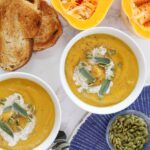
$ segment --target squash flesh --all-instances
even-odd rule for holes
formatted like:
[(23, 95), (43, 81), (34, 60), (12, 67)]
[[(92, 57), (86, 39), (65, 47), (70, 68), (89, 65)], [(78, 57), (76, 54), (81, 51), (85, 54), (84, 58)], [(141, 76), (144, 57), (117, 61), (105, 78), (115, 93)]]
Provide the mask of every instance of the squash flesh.
[[(137, 34), (142, 37), (144, 38), (148, 38), (146, 39), (150, 38), (150, 28), (149, 26), (145, 26), (145, 24), (141, 25), (143, 24), (138, 23), (135, 19), (134, 17), (133, 19), (134, 12), (132, 6), (132, 1), (134, 0), (122, 0), (122, 7), (123, 11), (128, 18), (130, 23), (133, 28), (133, 29), (136, 33)], [(149, 21), (148, 23), (145, 23), (149, 25)]]
[(62, 6), (66, 12), (67, 13), (71, 15), (77, 19), (84, 20), (89, 19), (94, 13), (96, 9), (97, 5), (97, 0), (71, 0), (67, 2), (66, 0), (61, 0), (62, 2)]
[(76, 18), (66, 13), (66, 10), (65, 12), (62, 6), (61, 1), (62, 0), (51, 0), (51, 3), (56, 10), (68, 21), (70, 25), (77, 29), (82, 30), (84, 30), (95, 26), (100, 22), (102, 21), (108, 11), (108, 10), (111, 5), (113, 1), (114, 0), (106, 0), (108, 1), (101, 0), (97, 0), (97, 7), (94, 13), (89, 19), (83, 20), (76, 19)]

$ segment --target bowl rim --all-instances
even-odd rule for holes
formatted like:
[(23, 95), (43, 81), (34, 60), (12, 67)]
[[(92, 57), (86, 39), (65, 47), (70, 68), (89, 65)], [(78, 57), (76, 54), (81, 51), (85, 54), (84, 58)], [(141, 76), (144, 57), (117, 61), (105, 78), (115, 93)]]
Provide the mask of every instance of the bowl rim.
[[(82, 109), (92, 113), (101, 114), (109, 114), (118, 112), (126, 108), (132, 104), (134, 102), (141, 92), (144, 86), (146, 78), (146, 65), (144, 56), (140, 48), (133, 38), (132, 38), (127, 34), (115, 28), (109, 27), (95, 27), (81, 32), (79, 33), (72, 39), (70, 41), (65, 48), (63, 53), (61, 57), (60, 66), (60, 77), (62, 85), (69, 98), (79, 107)], [(132, 49), (132, 51), (135, 55), (137, 59), (139, 67), (139, 77), (136, 85), (132, 92), (130, 93), (128, 97), (121, 102), (117, 104), (111, 106), (103, 107), (98, 107), (90, 105), (84, 102), (77, 97), (71, 90), (67, 82), (67, 80), (65, 74), (65, 62), (71, 47), (80, 39), (89, 35), (96, 34), (108, 34), (118, 38), (123, 41), (130, 47), (128, 43), (124, 41), (127, 40), (132, 46), (136, 47), (136, 50)], [(140, 58), (140, 62), (139, 59), (137, 57), (138, 54)]]
[(39, 150), (43, 149), (47, 149), (54, 141), (60, 129), (61, 121), (61, 109), (59, 101), (55, 93), (49, 84), (44, 81), (44, 80), (37, 76), (32, 74), (21, 72), (11, 72), (9, 73), (1, 74), (0, 77), (0, 81), (3, 81), (9, 79), (17, 78), (26, 79), (32, 81), (36, 83), (42, 87), (43, 87), (44, 91), (45, 89), (47, 93), (51, 96), (53, 104), (54, 104), (55, 110), (55, 121), (53, 127), (53, 128), (46, 139), (39, 145), (33, 149)]
[(121, 116), (131, 114), (135, 115), (143, 119), (147, 125), (147, 127), (149, 134), (148, 138), (149, 138), (148, 142), (144, 144), (145, 147), (148, 143), (149, 145), (150, 139), (150, 119), (147, 115), (140, 111), (130, 109), (128, 110), (124, 110), (116, 114), (110, 119), (106, 129), (106, 141), (110, 149), (113, 150), (113, 146), (110, 142), (109, 137), (109, 131), (112, 124), (117, 118), (119, 116)]

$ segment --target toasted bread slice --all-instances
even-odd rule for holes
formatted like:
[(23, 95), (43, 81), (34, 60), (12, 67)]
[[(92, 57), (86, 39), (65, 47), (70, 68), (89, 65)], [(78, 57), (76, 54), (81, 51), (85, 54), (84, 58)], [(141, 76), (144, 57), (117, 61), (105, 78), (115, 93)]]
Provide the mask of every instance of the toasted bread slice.
[(39, 30), (41, 18), (38, 11), (32, 7), (32, 4), (23, 0), (0, 0), (0, 65), (4, 70), (11, 71), (15, 70), (26, 64), (32, 54), (33, 44), (32, 38), (36, 35)]
[(48, 48), (54, 45), (62, 33), (62, 27), (57, 15), (57, 14), (53, 8), (45, 1), (43, 0), (39, 0), (39, 9), (41, 12), (42, 21), (41, 24), (40, 29), (38, 33), (34, 38), (34, 43), (33, 50), (36, 51), (40, 51), (44, 49)]

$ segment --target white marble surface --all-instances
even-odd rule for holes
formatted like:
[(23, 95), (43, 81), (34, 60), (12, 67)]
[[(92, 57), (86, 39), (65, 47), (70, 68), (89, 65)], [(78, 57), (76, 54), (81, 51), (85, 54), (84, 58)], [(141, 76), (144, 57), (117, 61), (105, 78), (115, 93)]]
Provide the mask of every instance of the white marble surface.
[[(62, 128), (66, 132), (68, 136), (70, 136), (76, 126), (80, 121), (86, 113), (86, 112), (75, 106), (67, 96), (62, 88), (60, 81), (59, 74), (59, 68), (60, 58), (63, 51), (65, 47), (69, 40), (70, 40), (80, 31), (78, 31), (74, 29), (65, 21), (61, 18), (61, 19), (63, 26), (63, 34), (55, 46), (46, 50), (42, 52), (36, 53), (33, 54), (31, 59), (30, 59), (29, 63), (19, 70), (17, 71), (21, 71), (31, 73), (40, 77), (48, 83), (49, 83), (56, 93), (60, 101), (62, 110), (62, 121), (61, 130)], [(144, 53), (146, 59), (147, 65), (147, 83), (150, 83), (150, 70), (148, 64), (149, 64), (150, 56), (150, 40), (145, 40), (138, 37), (129, 31), (128, 29), (125, 25), (122, 19), (120, 14), (121, 4), (120, 5), (121, 0), (114, 0), (114, 3), (103, 21), (99, 26), (109, 26), (114, 27), (126, 32), (126, 33), (130, 35), (138, 42), (142, 49)], [(0, 73), (4, 73), (1, 69)]]

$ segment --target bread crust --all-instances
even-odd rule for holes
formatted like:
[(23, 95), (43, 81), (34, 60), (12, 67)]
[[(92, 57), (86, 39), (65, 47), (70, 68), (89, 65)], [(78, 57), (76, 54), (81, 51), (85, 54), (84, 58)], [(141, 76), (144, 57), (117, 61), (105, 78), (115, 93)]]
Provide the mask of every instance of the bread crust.
[(46, 1), (42, 0), (34, 0), (34, 2), (33, 3), (28, 0), (0, 0), (0, 67), (5, 70), (8, 71), (13, 71), (18, 69), (26, 64), (29, 60), (32, 54), (33, 50), (36, 51), (40, 51), (50, 47), (54, 45), (62, 33), (62, 27), (57, 15), (55, 11)]
[[(33, 46), (33, 42), (32, 38), (36, 35), (39, 29), (40, 25), (36, 24), (39, 23), (41, 19), (39, 14), (36, 9), (32, 9), (30, 2), (29, 4), (23, 0), (0, 0), (0, 51), (0, 67), (7, 71), (13, 71), (21, 67), (26, 64), (29, 60), (32, 54)], [(32, 19), (33, 20), (36, 22), (32, 25), (34, 29), (30, 28), (29, 27), (31, 23), (33, 23)]]
[(60, 22), (58, 18), (58, 16), (54, 9), (45, 1), (44, 0), (40, 0), (39, 3), (39, 9), (41, 12), (41, 16), (42, 20), (40, 29), (38, 33), (34, 38), (34, 45), (33, 50), (36, 51), (40, 51), (50, 47), (53, 46), (61, 35), (62, 33), (62, 27)]

